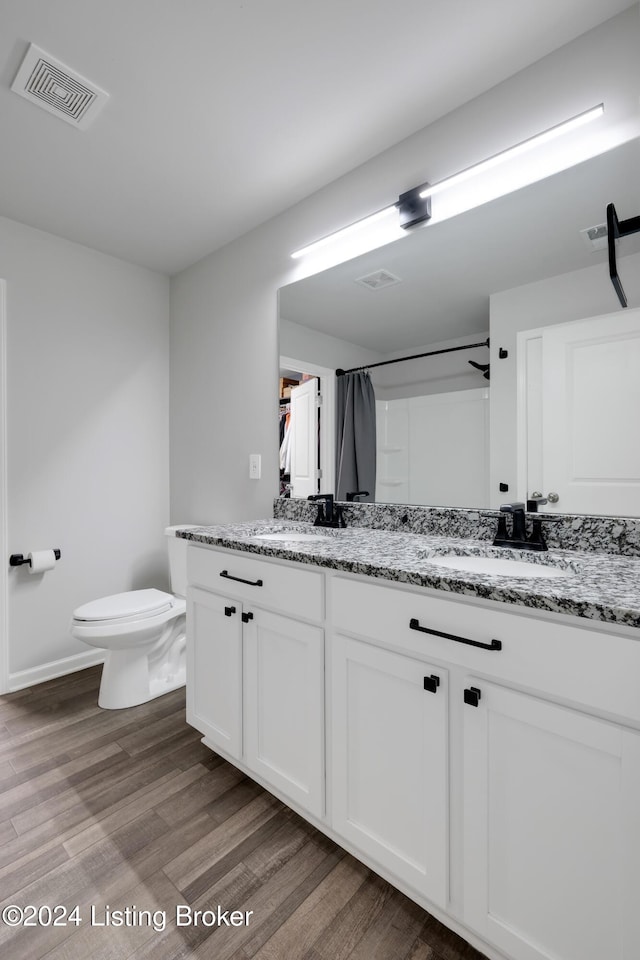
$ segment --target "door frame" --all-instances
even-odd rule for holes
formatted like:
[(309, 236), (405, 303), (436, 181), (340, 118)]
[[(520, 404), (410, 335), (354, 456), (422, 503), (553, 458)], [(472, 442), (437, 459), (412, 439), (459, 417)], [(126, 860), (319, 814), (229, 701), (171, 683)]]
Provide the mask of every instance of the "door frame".
[[(529, 498), (529, 482), (532, 471), (539, 472), (542, 483), (543, 451), (542, 446), (538, 446), (531, 435), (530, 422), (531, 418), (541, 420), (542, 414), (541, 396), (542, 382), (542, 371), (535, 362), (534, 350), (541, 350), (544, 327), (537, 327), (518, 332), (516, 336), (516, 417), (517, 424), (516, 435), (516, 500), (525, 501)], [(532, 407), (531, 391), (537, 389), (540, 402)], [(534, 363), (534, 373), (529, 370), (530, 363)], [(545, 495), (541, 487), (540, 492)]]
[(336, 399), (336, 376), (335, 369), (324, 367), (314, 363), (281, 355), (279, 361), (280, 367), (314, 375), (319, 378), (322, 401), (320, 420), (320, 468), (322, 472), (320, 483), (320, 488), (323, 493), (335, 493), (336, 467), (335, 437)]
[(0, 278), (0, 547), (4, 559), (0, 563), (0, 695), (9, 691), (9, 682), (8, 581), (8, 518), (7, 495), (7, 421), (6, 417), (7, 405), (6, 318), (6, 281)]

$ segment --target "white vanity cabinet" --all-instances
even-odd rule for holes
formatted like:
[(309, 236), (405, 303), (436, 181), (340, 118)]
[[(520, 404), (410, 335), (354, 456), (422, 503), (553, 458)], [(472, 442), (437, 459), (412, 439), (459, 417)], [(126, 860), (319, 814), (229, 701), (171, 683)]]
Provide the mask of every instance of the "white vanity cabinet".
[[(337, 575), (332, 581), (333, 639), (333, 786), (336, 829), (387, 869), (512, 960), (636, 960), (640, 955), (640, 651), (638, 640), (567, 625), (454, 598)], [(421, 674), (441, 677), (438, 695), (420, 694)], [(447, 851), (453, 896), (447, 901)]]
[[(230, 759), (241, 761), (258, 779), (320, 818), (324, 811), (324, 630), (316, 623), (322, 620), (324, 605), (323, 575), (228, 552), (190, 547), (188, 571), (187, 720), (204, 734), (206, 743)], [(303, 615), (317, 624), (301, 620)]]
[(315, 824), (495, 960), (639, 960), (640, 945), (640, 643), (634, 631), (575, 618), (541, 615), (530, 609), (337, 571), (204, 546), (189, 546), (187, 720), (204, 733), (205, 742), (295, 806)]
[(639, 895), (640, 732), (474, 677), (469, 677), (469, 686), (480, 699), (467, 705), (464, 714), (464, 816), (465, 922), (510, 956), (527, 960), (632, 960), (640, 955)]
[(187, 600), (187, 721), (204, 734), (208, 743), (236, 760), (242, 757), (242, 633), (241, 606), (238, 601), (197, 588), (189, 588)]
[(446, 908), (448, 894), (448, 672), (423, 661), (337, 634), (332, 643), (333, 828), (357, 847), (436, 904)]

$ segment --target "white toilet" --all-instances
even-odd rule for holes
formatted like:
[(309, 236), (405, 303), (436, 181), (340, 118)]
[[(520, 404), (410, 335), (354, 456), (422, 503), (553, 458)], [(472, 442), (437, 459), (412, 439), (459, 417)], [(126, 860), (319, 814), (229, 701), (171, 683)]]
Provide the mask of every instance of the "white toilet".
[(189, 529), (188, 525), (166, 528), (172, 594), (155, 589), (143, 589), (101, 598), (78, 607), (74, 612), (71, 627), (71, 635), (94, 647), (105, 649), (107, 653), (103, 668), (98, 705), (107, 709), (121, 709), (146, 702), (184, 685), (186, 676), (186, 561), (188, 540), (174, 536), (177, 529)]

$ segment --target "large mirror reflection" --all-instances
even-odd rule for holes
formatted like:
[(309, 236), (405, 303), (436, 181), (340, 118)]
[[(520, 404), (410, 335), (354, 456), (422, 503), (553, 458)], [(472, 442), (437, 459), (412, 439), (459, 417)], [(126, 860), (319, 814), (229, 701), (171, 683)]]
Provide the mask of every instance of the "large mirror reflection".
[[(609, 278), (605, 232), (606, 204), (614, 202), (620, 219), (640, 214), (640, 142), (633, 141), (563, 172), (446, 221), (423, 227), (394, 243), (282, 288), (279, 292), (281, 375), (281, 494), (305, 497), (320, 490), (375, 501), (465, 507), (488, 507), (538, 494), (549, 501), (544, 510), (640, 516), (640, 446), (635, 438), (640, 401), (640, 232), (617, 243), (618, 271), (630, 305), (623, 311)], [(353, 471), (336, 456), (336, 410), (355, 404), (355, 441), (372, 450), (376, 471)], [(353, 377), (335, 377), (337, 368), (354, 372)], [(609, 321), (581, 323), (597, 316), (609, 316)]]

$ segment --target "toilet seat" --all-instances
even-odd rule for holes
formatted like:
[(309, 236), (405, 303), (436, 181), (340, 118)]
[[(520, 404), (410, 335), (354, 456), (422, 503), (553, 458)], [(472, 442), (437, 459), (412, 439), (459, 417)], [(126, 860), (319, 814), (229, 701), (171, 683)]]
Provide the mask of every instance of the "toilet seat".
[(172, 595), (153, 588), (126, 592), (101, 598), (82, 605), (73, 612), (73, 621), (86, 626), (124, 625), (155, 617), (172, 610), (176, 603), (176, 598)]

